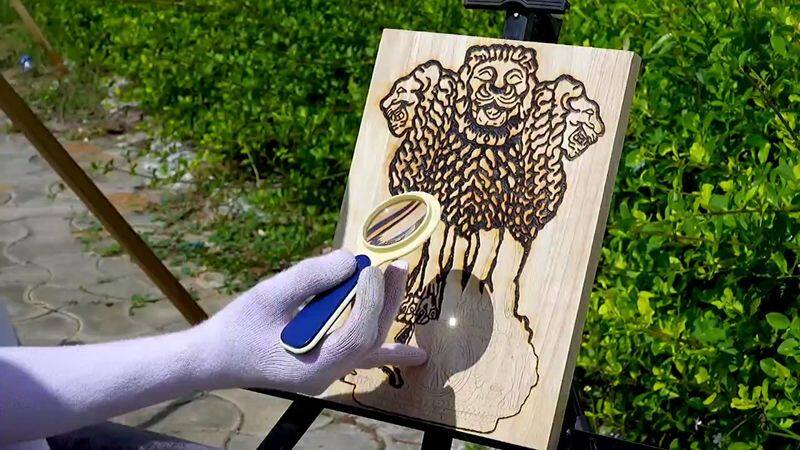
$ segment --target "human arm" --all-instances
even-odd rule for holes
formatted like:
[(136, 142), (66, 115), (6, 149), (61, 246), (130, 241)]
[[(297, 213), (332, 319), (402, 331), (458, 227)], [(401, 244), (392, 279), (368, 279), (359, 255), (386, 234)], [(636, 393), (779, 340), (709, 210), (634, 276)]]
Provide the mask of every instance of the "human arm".
[(349, 320), (307, 355), (288, 354), (279, 344), (280, 331), (304, 300), (337, 284), (354, 272), (354, 258), (346, 251), (337, 251), (325, 256), (307, 260), (255, 286), (206, 322), (185, 331), (158, 336), (109, 343), (61, 347), (0, 348), (0, 443), (13, 442), (52, 435), (104, 420), (122, 413), (201, 390), (237, 387), (263, 387), (314, 394), (320, 393), (332, 382), (354, 369), (386, 365), (420, 365), (427, 358), (422, 350), (404, 345), (382, 345), (404, 293), (406, 271), (402, 267), (390, 266), (384, 275), (378, 268), (367, 268), (360, 275), (354, 307)]

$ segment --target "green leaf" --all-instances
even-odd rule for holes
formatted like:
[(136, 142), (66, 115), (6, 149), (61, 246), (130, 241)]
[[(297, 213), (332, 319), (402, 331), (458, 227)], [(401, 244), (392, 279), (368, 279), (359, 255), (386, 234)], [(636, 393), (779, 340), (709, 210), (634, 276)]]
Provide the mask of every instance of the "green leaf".
[(695, 163), (699, 164), (705, 162), (707, 155), (707, 151), (704, 145), (699, 142), (694, 142), (689, 150), (690, 160)]
[(761, 164), (765, 164), (768, 161), (771, 145), (767, 142), (759, 149), (758, 154), (758, 159)]
[(699, 340), (706, 344), (713, 344), (723, 340), (726, 338), (726, 330), (720, 326), (719, 320), (712, 314), (706, 313), (707, 314), (695, 321), (694, 328), (692, 334)]
[(702, 384), (709, 380), (710, 377), (708, 371), (704, 368), (706, 367), (700, 367), (694, 376), (695, 380), (698, 384)]
[(672, 33), (666, 33), (657, 40), (647, 51), (648, 54), (653, 53), (659, 48), (669, 39), (672, 37)]
[(766, 375), (775, 379), (778, 375), (778, 370), (776, 366), (776, 361), (772, 358), (766, 358), (768, 359), (763, 359), (759, 362), (759, 366)]
[(766, 319), (769, 324), (773, 329), (778, 330), (783, 330), (789, 327), (790, 323), (789, 319), (784, 315), (780, 313), (774, 312), (766, 314)]
[(792, 320), (790, 325), (789, 327), (789, 331), (791, 335), (798, 339), (800, 339), (800, 316), (795, 316)]
[(749, 399), (743, 398), (734, 398), (731, 402), (731, 407), (735, 409), (742, 410), (747, 410), (755, 408), (758, 404)]
[(790, 376), (790, 372), (788, 368), (778, 362), (773, 358), (768, 358), (760, 360), (759, 364), (763, 372), (772, 378), (786, 378)]
[(708, 208), (712, 195), (713, 189), (713, 185), (705, 183), (701, 187), (700, 194), (699, 198), (701, 206)]
[(780, 363), (776, 361), (776, 367), (778, 371), (778, 376), (782, 378), (787, 378), (791, 376), (791, 372), (787, 367)]
[(788, 265), (785, 257), (782, 252), (773, 252), (770, 257), (770, 258), (776, 265), (782, 274), (788, 274)]
[(783, 341), (779, 346), (777, 350), (779, 354), (787, 356), (795, 356), (800, 355), (800, 342), (794, 338), (790, 338)]
[(787, 44), (785, 39), (781, 36), (773, 35), (770, 40), (773, 49), (781, 56), (787, 56)]
[(743, 442), (733, 442), (728, 446), (727, 450), (749, 450), (754, 449), (752, 448), (754, 447), (747, 443)]
[(639, 314), (641, 314), (643, 318), (645, 323), (651, 323), (654, 312), (650, 304), (650, 299), (656, 296), (653, 293), (645, 291), (639, 291), (637, 298), (637, 307)]
[(724, 211), (728, 209), (728, 204), (729, 200), (727, 196), (713, 194), (708, 202), (709, 210), (714, 211)]

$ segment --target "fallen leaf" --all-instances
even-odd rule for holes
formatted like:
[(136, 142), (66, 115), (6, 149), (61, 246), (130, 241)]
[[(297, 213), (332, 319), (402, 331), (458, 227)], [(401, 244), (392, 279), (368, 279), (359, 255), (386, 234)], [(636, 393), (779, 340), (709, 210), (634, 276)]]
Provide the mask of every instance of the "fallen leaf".
[(122, 212), (126, 212), (141, 213), (145, 211), (151, 202), (149, 198), (145, 195), (136, 193), (120, 192), (118, 193), (113, 193), (108, 195), (108, 198), (115, 207)]
[(66, 150), (76, 161), (89, 163), (93, 162), (102, 163), (113, 160), (113, 156), (105, 152), (99, 147), (89, 142), (75, 141), (65, 145)]

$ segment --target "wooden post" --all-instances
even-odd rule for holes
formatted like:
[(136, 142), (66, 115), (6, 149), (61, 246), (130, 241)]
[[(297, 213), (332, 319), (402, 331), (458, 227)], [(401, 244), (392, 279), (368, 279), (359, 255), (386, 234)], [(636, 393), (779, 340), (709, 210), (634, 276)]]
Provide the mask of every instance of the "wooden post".
[(14, 125), (21, 130), (42, 156), (99, 220), (105, 228), (120, 244), (151, 280), (174, 305), (189, 323), (196, 324), (203, 321), (208, 317), (178, 280), (165, 266), (104, 195), (33, 112), (2, 75), (0, 75), (0, 107), (8, 116)]
[(58, 53), (54, 49), (39, 28), (25, 7), (20, 0), (9, 0), (11, 6), (15, 9), (33, 38), (43, 47), (49, 60), (55, 67), (61, 76), (66, 76), (69, 72), (62, 59)]

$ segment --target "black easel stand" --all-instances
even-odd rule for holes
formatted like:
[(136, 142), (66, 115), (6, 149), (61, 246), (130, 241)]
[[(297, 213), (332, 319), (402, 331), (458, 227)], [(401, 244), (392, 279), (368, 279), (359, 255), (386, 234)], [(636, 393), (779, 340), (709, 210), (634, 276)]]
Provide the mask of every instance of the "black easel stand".
[[(330, 409), (424, 431), (421, 450), (446, 450), (451, 448), (452, 440), (456, 439), (505, 450), (525, 450), (526, 448), (412, 419), (360, 408), (286, 392), (258, 389), (252, 389), (257, 392), (289, 399), (293, 402), (259, 446), (257, 450), (276, 450), (293, 449), (323, 409)], [(562, 16), (570, 6), (566, 0), (464, 0), (465, 8), (504, 10), (506, 15), (503, 37), (507, 39), (551, 43), (557, 42), (562, 22)], [(657, 450), (656, 447), (621, 440), (592, 432), (587, 419), (579, 403), (574, 384), (571, 389), (559, 443), (559, 450)]]
[(556, 43), (558, 39), (562, 22), (562, 17), (569, 7), (568, 0), (464, 0), (464, 6), (469, 9), (479, 9), (502, 10), (506, 12), (506, 17), (503, 37), (507, 39), (549, 43)]

